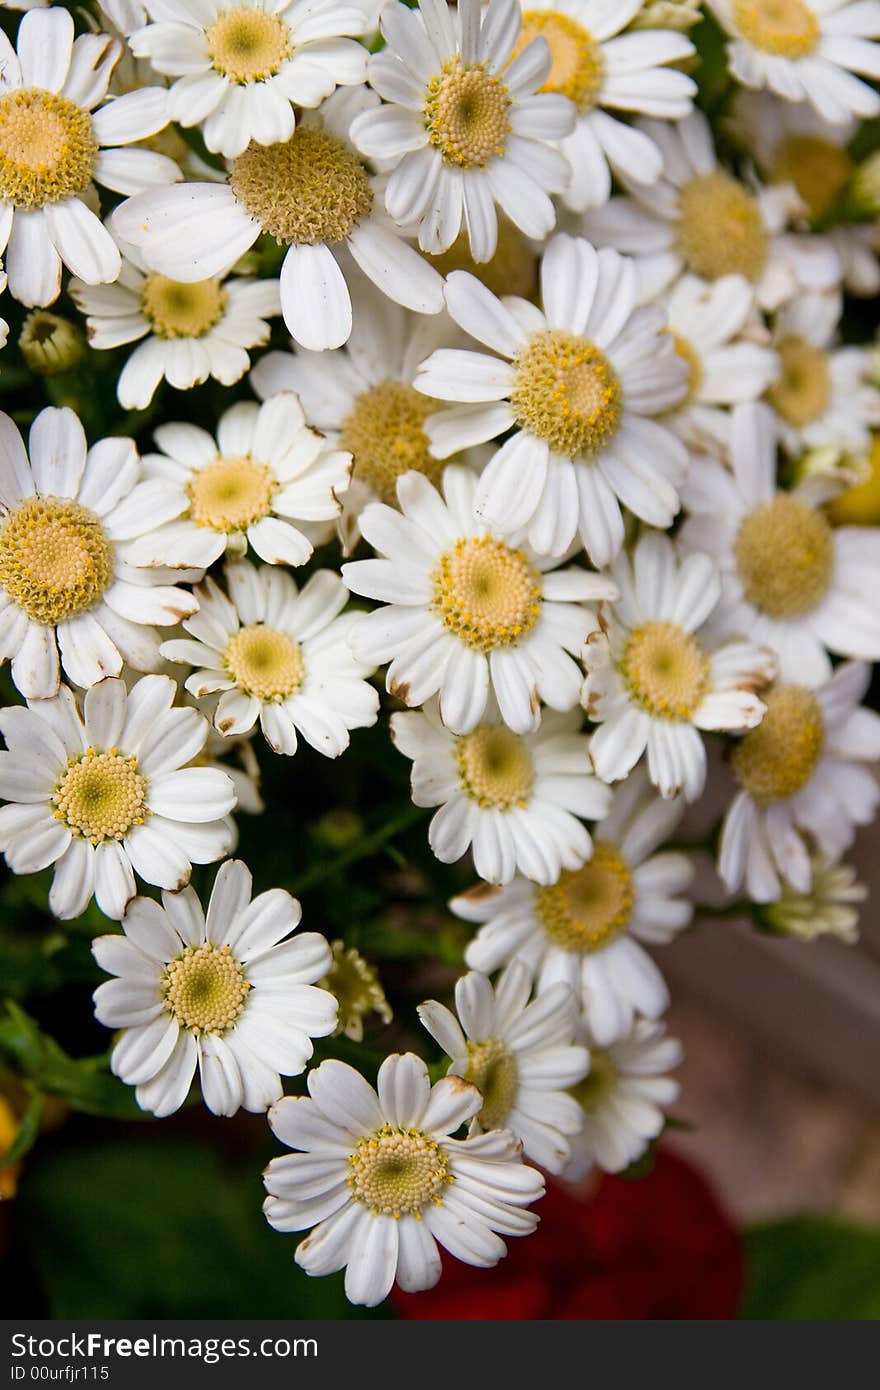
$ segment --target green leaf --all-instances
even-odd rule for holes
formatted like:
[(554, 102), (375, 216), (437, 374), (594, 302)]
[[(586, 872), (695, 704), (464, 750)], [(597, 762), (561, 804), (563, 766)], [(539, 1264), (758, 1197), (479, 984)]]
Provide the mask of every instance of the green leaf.
[(754, 1227), (746, 1235), (747, 1287), (743, 1317), (758, 1320), (871, 1320), (880, 1318), (880, 1232), (819, 1218), (796, 1218)]
[(0, 1169), (8, 1168), (19, 1162), (33, 1146), (38, 1136), (46, 1098), (41, 1091), (34, 1091), (30, 1098), (28, 1105), (19, 1122), (18, 1130), (12, 1143), (6, 1151), (0, 1155)]
[(0, 1056), (23, 1081), (61, 1100), (72, 1108), (85, 1113), (123, 1119), (148, 1119), (137, 1105), (132, 1090), (107, 1071), (105, 1057), (73, 1059), (50, 1037), (42, 1032), (36, 1022), (15, 1003), (6, 1000), (6, 1018), (0, 1018)]

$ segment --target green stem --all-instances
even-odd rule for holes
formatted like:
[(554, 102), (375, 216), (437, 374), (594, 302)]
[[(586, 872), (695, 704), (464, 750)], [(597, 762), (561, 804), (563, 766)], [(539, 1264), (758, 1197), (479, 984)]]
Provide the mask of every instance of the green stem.
[(701, 918), (720, 920), (743, 919), (752, 919), (753, 906), (747, 899), (739, 899), (730, 903), (724, 904), (694, 904), (694, 915), (697, 920)]
[(332, 879), (351, 864), (375, 854), (399, 834), (422, 820), (430, 813), (429, 809), (410, 805), (400, 815), (389, 820), (375, 831), (357, 840), (332, 859), (320, 862), (291, 885), (289, 891), (296, 897), (310, 891), (328, 879)]

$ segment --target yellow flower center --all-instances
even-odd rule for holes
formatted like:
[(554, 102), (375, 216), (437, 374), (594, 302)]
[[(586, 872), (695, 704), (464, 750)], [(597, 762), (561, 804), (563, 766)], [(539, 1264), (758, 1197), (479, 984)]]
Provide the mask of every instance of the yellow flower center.
[(777, 345), (781, 366), (780, 378), (767, 390), (766, 398), (787, 423), (796, 428), (802, 428), (821, 416), (827, 410), (831, 397), (831, 380), (828, 354), (800, 336), (788, 336)]
[(704, 377), (702, 358), (689, 340), (677, 332), (678, 331), (668, 330), (673, 340), (675, 353), (686, 365), (688, 369), (687, 386), (686, 394), (680, 403), (674, 407), (675, 411), (682, 409), (692, 403), (700, 389)]
[(222, 1034), (233, 1027), (243, 1011), (251, 986), (245, 977), (242, 965), (231, 955), (229, 947), (204, 943), (198, 946), (188, 946), (181, 956), (167, 965), (162, 978), (162, 991), (166, 1009), (174, 1016), (180, 1027), (198, 1036), (203, 1033)]
[(257, 462), (250, 457), (221, 457), (195, 473), (187, 488), (190, 499), (190, 516), (199, 525), (226, 532), (241, 531), (270, 513), (271, 501), (276, 485), (268, 465)]
[(426, 257), (444, 278), (454, 270), (464, 270), (476, 275), (496, 296), (509, 295), (530, 298), (534, 295), (538, 282), (537, 259), (522, 234), (504, 218), (500, 216), (498, 226), (498, 239), (495, 255), (487, 262), (477, 264), (471, 252), (469, 234), (464, 228), (447, 251)]
[(441, 73), (428, 83), (424, 112), (424, 117), (430, 143), (439, 149), (446, 163), (462, 168), (483, 167), (504, 152), (504, 142), (510, 130), (509, 118), (510, 98), (503, 82), (480, 65), (467, 68), (458, 57), (445, 63)]
[(738, 741), (731, 754), (731, 765), (737, 781), (759, 805), (765, 806), (795, 796), (810, 781), (821, 758), (825, 735), (824, 720), (819, 702), (809, 689), (793, 685), (776, 687), (765, 697), (767, 708), (761, 723)]
[(534, 773), (531, 756), (523, 739), (503, 726), (484, 724), (456, 740), (456, 755), (460, 783), (466, 794), (484, 808), (506, 811), (526, 804), (532, 788)]
[(783, 138), (774, 152), (771, 174), (772, 182), (791, 182), (808, 208), (812, 218), (817, 219), (833, 205), (854, 172), (854, 164), (844, 148), (820, 137), (804, 134), (789, 134)]
[(586, 1078), (571, 1089), (570, 1093), (588, 1115), (600, 1109), (613, 1092), (618, 1076), (618, 1072), (609, 1052), (599, 1049), (590, 1051), (590, 1070)]
[(8, 514), (0, 529), (0, 587), (9, 599), (20, 607), (33, 622), (52, 625), (81, 613), (96, 603), (111, 581), (113, 570), (113, 552), (100, 520), (93, 512), (76, 502), (54, 498), (32, 497), (20, 503)]
[(633, 909), (635, 894), (632, 874), (616, 846), (606, 842), (595, 842), (592, 860), (576, 871), (564, 871), (555, 886), (537, 888), (535, 899), (536, 912), (549, 939), (566, 951), (589, 953), (603, 948), (625, 931)]
[(518, 1069), (515, 1057), (511, 1050), (500, 1039), (489, 1039), (481, 1042), (468, 1044), (468, 1067), (464, 1079), (476, 1085), (483, 1097), (483, 1106), (478, 1117), (481, 1126), (485, 1131), (502, 1127), (515, 1101), (519, 1083)]
[(789, 494), (780, 494), (771, 502), (757, 507), (742, 520), (733, 550), (747, 602), (775, 619), (794, 618), (812, 611), (826, 594), (833, 576), (834, 552), (831, 528), (824, 516), (797, 497)]
[(263, 80), (277, 73), (285, 61), (291, 56), (292, 48), (288, 27), (279, 16), (258, 8), (241, 7), (225, 11), (206, 29), (205, 36), (210, 60), (214, 70), (236, 83), (243, 84)]
[(819, 23), (812, 9), (802, 0), (733, 0), (732, 17), (737, 32), (754, 47), (775, 56), (796, 59), (807, 57), (814, 51), (821, 35)]
[(214, 278), (199, 282), (185, 283), (172, 280), (160, 274), (151, 274), (146, 279), (141, 294), (141, 309), (156, 335), (166, 339), (189, 338), (201, 338), (220, 320), (226, 307), (227, 295), (219, 279)]
[(396, 504), (396, 481), (406, 471), (416, 470), (424, 474), (433, 482), (438, 482), (446, 461), (434, 459), (429, 452), (429, 442), (423, 426), (426, 418), (436, 410), (436, 403), (405, 383), (388, 379), (361, 392), (355, 399), (352, 409), (342, 424), (339, 447), (354, 456), (353, 477), (365, 483), (386, 503)]
[(68, 759), (67, 768), (52, 796), (56, 819), (63, 822), (74, 834), (88, 840), (95, 846), (107, 840), (121, 841), (132, 827), (143, 823), (148, 813), (146, 807), (147, 779), (139, 772), (136, 757), (121, 754), (114, 748), (101, 752), (89, 747), (83, 754)]
[(623, 403), (621, 387), (613, 367), (603, 352), (588, 340), (560, 330), (547, 330), (533, 334), (514, 360), (515, 379), (510, 399), (513, 413), (518, 424), (550, 445), (553, 450), (568, 456), (595, 453), (609, 442), (620, 425)]
[(758, 201), (736, 180), (722, 171), (694, 177), (682, 186), (679, 196), (676, 248), (695, 274), (712, 281), (729, 274), (740, 274), (753, 283), (761, 279), (768, 253), (768, 238)]
[(252, 143), (233, 162), (228, 182), (249, 215), (262, 225), (263, 231), (280, 242), (292, 244), (334, 244), (345, 240), (356, 225), (371, 213), (373, 196), (366, 166), (356, 153), (340, 139), (318, 127), (298, 125), (294, 135), (286, 142), (265, 146)]
[(376, 969), (354, 948), (347, 948), (342, 940), (331, 942), (332, 961), (328, 974), (319, 983), (320, 987), (334, 995), (338, 1005), (338, 1023), (335, 1031), (337, 1035), (341, 1033), (355, 1041), (362, 1041), (364, 1032), (363, 1018), (374, 1011), (385, 1025), (394, 1017)]
[(704, 697), (708, 684), (710, 662), (698, 640), (676, 624), (663, 621), (653, 621), (644, 624), (631, 633), (621, 660), (621, 673), (635, 701), (654, 717), (674, 721), (685, 721), (691, 719)]
[(550, 48), (551, 66), (547, 79), (539, 91), (557, 93), (569, 98), (581, 113), (591, 111), (597, 103), (603, 80), (604, 68), (601, 47), (588, 30), (570, 15), (553, 10), (541, 11), (525, 10), (523, 16), (521, 35), (515, 50), (515, 56), (538, 36), (544, 38)]
[(489, 537), (460, 538), (450, 550), (443, 554), (432, 576), (434, 592), (432, 605), (448, 630), (469, 646), (484, 652), (516, 643), (532, 629), (541, 612), (541, 582), (539, 573), (522, 552)]
[(99, 147), (94, 136), (90, 114), (64, 96), (37, 88), (26, 88), (0, 94), (0, 199), (26, 210), (32, 210), (82, 194), (90, 183)]
[(376, 1134), (362, 1139), (348, 1159), (350, 1170), (348, 1181), (353, 1199), (361, 1203), (374, 1213), (393, 1216), (412, 1215), (419, 1219), (424, 1208), (431, 1203), (441, 1206), (443, 1189), (454, 1180), (445, 1155), (437, 1143), (419, 1131), (386, 1125)]
[(305, 673), (301, 645), (286, 633), (261, 624), (241, 628), (228, 642), (223, 654), (224, 665), (239, 688), (265, 702), (279, 702), (299, 689)]
[(880, 525), (880, 434), (874, 434), (863, 480), (843, 493), (828, 504), (827, 514), (834, 525)]

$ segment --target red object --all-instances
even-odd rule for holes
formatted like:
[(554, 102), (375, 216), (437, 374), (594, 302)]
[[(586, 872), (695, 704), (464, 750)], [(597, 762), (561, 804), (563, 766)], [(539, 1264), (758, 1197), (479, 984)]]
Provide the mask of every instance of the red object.
[(444, 1273), (435, 1289), (412, 1295), (394, 1289), (391, 1301), (401, 1318), (428, 1320), (624, 1319), (730, 1319), (737, 1316), (743, 1284), (743, 1261), (738, 1236), (703, 1177), (681, 1158), (660, 1150), (652, 1173), (636, 1181), (603, 1175), (589, 1197), (548, 1179), (546, 1195), (536, 1207), (542, 1221), (534, 1235), (508, 1240), (508, 1255), (492, 1270), (475, 1269), (444, 1255)]

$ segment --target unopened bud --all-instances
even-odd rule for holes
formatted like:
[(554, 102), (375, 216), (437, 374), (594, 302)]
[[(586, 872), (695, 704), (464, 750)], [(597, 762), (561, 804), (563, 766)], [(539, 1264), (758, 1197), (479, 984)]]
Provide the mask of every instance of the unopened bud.
[(700, 0), (646, 0), (641, 10), (632, 21), (630, 27), (636, 29), (666, 29), (684, 32), (698, 23), (702, 17)]
[(30, 369), (39, 375), (50, 376), (68, 372), (80, 361), (85, 351), (86, 343), (82, 331), (72, 322), (60, 316), (42, 309), (36, 309), (26, 316), (19, 338), (19, 345), (22, 355)]

